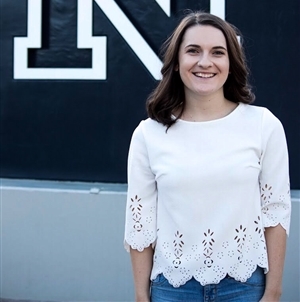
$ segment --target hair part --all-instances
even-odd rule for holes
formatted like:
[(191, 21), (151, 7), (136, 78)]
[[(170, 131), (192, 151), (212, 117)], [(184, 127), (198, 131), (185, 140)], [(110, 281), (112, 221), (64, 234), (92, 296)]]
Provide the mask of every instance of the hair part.
[[(178, 65), (178, 57), (179, 49), (185, 33), (188, 28), (198, 25), (202, 25), (211, 26), (221, 30), (226, 40), (227, 47), (230, 65), (230, 73), (223, 87), (224, 93), (224, 97), (229, 100), (236, 103), (242, 102), (247, 104), (251, 103), (255, 100), (255, 96), (248, 81), (249, 73), (243, 48), (237, 37), (238, 34), (241, 40), (241, 34), (237, 28), (229, 23), (214, 15), (199, 11), (188, 13), (181, 21), (170, 36), (165, 42), (162, 47), (163, 65), (161, 70), (162, 78), (155, 89), (149, 96), (146, 103), (147, 112), (149, 117), (167, 126), (167, 129), (173, 125), (182, 114), (185, 106), (185, 102), (184, 85), (176, 68)], [(177, 109), (180, 109), (179, 114), (176, 118), (172, 117), (172, 113)]]

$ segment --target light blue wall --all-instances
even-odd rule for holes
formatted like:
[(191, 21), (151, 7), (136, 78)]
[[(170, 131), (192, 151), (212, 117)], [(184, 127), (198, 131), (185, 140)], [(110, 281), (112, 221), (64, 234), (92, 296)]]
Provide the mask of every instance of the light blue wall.
[[(0, 298), (48, 301), (133, 301), (133, 287), (129, 255), (124, 251), (123, 244), (124, 215), (126, 195), (126, 185), (120, 185), (81, 183), (71, 183), (1, 180), (1, 279)], [(300, 191), (293, 192), (293, 212), (291, 229), (288, 245), (284, 278), (284, 293), (281, 301), (300, 301), (299, 286), (299, 253), (299, 244)]]

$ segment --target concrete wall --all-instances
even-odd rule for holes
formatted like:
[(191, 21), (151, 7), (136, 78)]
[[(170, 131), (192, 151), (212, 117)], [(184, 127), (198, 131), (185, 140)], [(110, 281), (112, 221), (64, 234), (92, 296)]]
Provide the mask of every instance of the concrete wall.
[[(133, 301), (133, 287), (129, 255), (123, 250), (123, 234), (126, 193), (126, 185), (118, 185), (82, 183), (70, 183), (30, 181), (16, 181), (2, 179), (1, 184), (1, 277), (0, 298), (5, 299), (51, 301)], [(299, 284), (299, 219), (300, 191), (293, 191), (293, 212), (291, 232), (288, 242), (287, 256), (284, 277), (284, 293), (281, 301), (300, 301)]]

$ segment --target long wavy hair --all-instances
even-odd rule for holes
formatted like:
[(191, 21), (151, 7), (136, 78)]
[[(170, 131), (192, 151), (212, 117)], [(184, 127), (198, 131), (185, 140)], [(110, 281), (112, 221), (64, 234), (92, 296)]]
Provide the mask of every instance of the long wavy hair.
[[(248, 104), (253, 102), (255, 98), (248, 80), (249, 72), (246, 62), (244, 50), (241, 44), (241, 35), (238, 29), (232, 25), (218, 17), (208, 13), (198, 11), (191, 12), (185, 16), (168, 39), (165, 42), (162, 47), (163, 65), (161, 71), (162, 75), (162, 79), (154, 90), (149, 96), (146, 103), (147, 112), (149, 117), (167, 126), (167, 129), (173, 125), (182, 114), (185, 106), (185, 102), (184, 85), (179, 74), (176, 70), (176, 66), (178, 66), (178, 52), (184, 35), (187, 29), (193, 26), (200, 25), (209, 25), (221, 30), (225, 37), (226, 41), (230, 65), (230, 73), (223, 87), (224, 97), (229, 100), (236, 103), (242, 102)], [(179, 109), (179, 115), (174, 119), (171, 114), (177, 109)], [(237, 36), (240, 37), (239, 43)]]

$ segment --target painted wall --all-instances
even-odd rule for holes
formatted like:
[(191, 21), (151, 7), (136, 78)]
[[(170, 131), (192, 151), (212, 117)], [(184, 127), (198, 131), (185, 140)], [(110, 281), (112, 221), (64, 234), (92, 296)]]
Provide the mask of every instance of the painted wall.
[(145, 117), (145, 99), (156, 84), (159, 76), (160, 62), (159, 50), (162, 43), (171, 32), (186, 8), (210, 11), (236, 25), (242, 31), (257, 98), (256, 104), (268, 107), (284, 124), (289, 145), (291, 166), (291, 184), (293, 189), (300, 189), (300, 117), (300, 91), (298, 71), (300, 67), (298, 57), (299, 35), (296, 29), (300, 27), (298, 14), (300, 2), (296, 0), (235, 1), (231, 0), (93, 0), (1, 0), (0, 5), (1, 12), (0, 27), (1, 67), (0, 71), (1, 89), (0, 101), (1, 145), (0, 154), (1, 166), (0, 173), (3, 178), (91, 181), (121, 183), (126, 182), (126, 158), (131, 134), (141, 119)]
[[(124, 186), (120, 185), (111, 188), (106, 185), (101, 190), (101, 184), (69, 184), (45, 183), (27, 182), (19, 184), (4, 181), (1, 193), (1, 281), (0, 298), (22, 300), (59, 301), (131, 301), (133, 296), (132, 277), (129, 256), (123, 247), (125, 196)], [(92, 193), (91, 188), (99, 188), (99, 193)]]
[[(126, 185), (111, 185), (96, 183), (74, 183), (2, 180), (1, 195), (1, 278), (0, 297), (4, 299), (16, 299), (46, 301), (89, 301), (118, 302), (133, 301), (133, 283), (129, 256), (123, 247), (124, 217), (126, 193)], [(291, 228), (288, 244), (284, 276), (282, 301), (289, 302), (300, 301), (300, 291), (299, 287), (300, 273), (299, 259), (300, 251), (300, 228), (299, 224), (300, 202), (300, 191), (293, 191), (293, 212)]]

